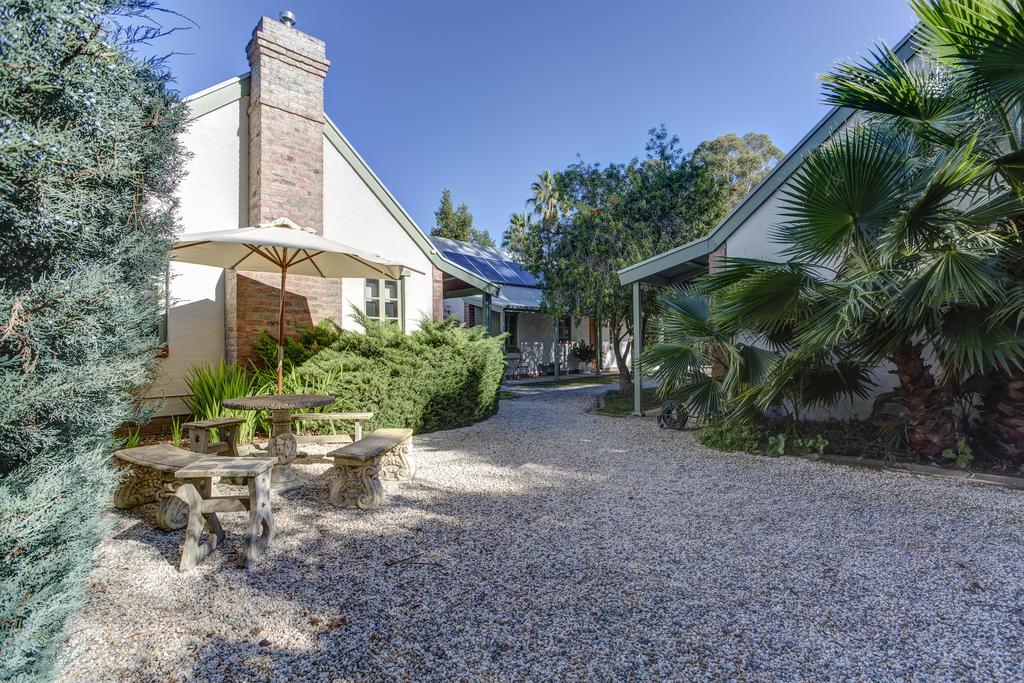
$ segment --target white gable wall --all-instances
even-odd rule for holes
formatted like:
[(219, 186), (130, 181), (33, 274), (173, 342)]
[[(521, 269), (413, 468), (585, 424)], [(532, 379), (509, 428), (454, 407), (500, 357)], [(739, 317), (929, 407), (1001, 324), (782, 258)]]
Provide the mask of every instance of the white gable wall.
[[(780, 187), (749, 216), (726, 241), (726, 255), (730, 257), (752, 258), (777, 261), (786, 260), (782, 253), (786, 245), (777, 243), (772, 238), (776, 228), (787, 219), (782, 212), (786, 182)], [(857, 399), (837, 406), (834, 410), (812, 412), (810, 416), (817, 419), (855, 417), (863, 419), (870, 415), (875, 395), (871, 395), (866, 399)], [(873, 376), (877, 386), (875, 394), (892, 390), (897, 385), (896, 378), (889, 372), (891, 366), (886, 364), (874, 371)], [(861, 120), (860, 115), (856, 115), (837, 130), (841, 131)]]
[[(182, 141), (191, 156), (178, 191), (180, 224), (184, 233), (240, 227), (248, 224), (248, 96), (193, 119)], [(431, 264), (414, 241), (375, 196), (329, 140), (324, 138), (324, 236), (402, 263), (412, 271), (405, 283), (403, 307), (407, 331), (415, 328), (423, 317), (431, 318), (432, 294)], [(224, 270), (192, 264), (172, 263), (168, 326), (168, 357), (159, 359), (157, 375), (146, 397), (164, 402), (157, 415), (185, 414), (188, 410), (180, 398), (188, 393), (184, 378), (192, 365), (218, 363), (225, 354)], [(345, 329), (360, 329), (349, 316), (350, 304), (364, 309), (364, 280), (347, 278), (342, 281), (345, 309), (337, 320)]]
[[(404, 308), (405, 330), (414, 330), (422, 318), (430, 318), (432, 310), (432, 289), (431, 264), (419, 247), (372, 192), (330, 141), (324, 138), (324, 236), (401, 263), (413, 271), (406, 279)], [(351, 305), (364, 310), (364, 283), (362, 279), (344, 278), (342, 288), (345, 309), (342, 320), (338, 321), (344, 329), (362, 329), (350, 318)]]
[[(247, 225), (248, 161), (247, 96), (192, 120), (183, 138), (183, 144), (191, 155), (178, 191), (180, 222), (184, 232), (199, 232)], [(165, 400), (159, 414), (180, 414), (188, 411), (178, 397), (187, 394), (184, 376), (193, 364), (217, 362), (225, 355), (223, 269), (174, 262), (170, 267), (170, 307), (168, 313), (168, 356), (159, 360), (157, 376), (147, 396)]]

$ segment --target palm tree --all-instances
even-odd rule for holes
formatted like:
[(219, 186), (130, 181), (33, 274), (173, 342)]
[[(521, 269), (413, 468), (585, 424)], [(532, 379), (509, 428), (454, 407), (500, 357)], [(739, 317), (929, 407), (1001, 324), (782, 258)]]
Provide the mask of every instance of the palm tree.
[(528, 212), (523, 211), (511, 215), (509, 221), (502, 238), (502, 247), (526, 261), (530, 261), (529, 255), (533, 238), (533, 230), (534, 224)]
[[(795, 357), (814, 357), (848, 348), (860, 361), (891, 361), (897, 378), (908, 444), (919, 455), (934, 459), (964, 436), (952, 405), (953, 387), (966, 386), (971, 375), (995, 374), (1006, 391), (989, 397), (987, 422), (995, 422), (994, 435), (1017, 456), (1024, 452), (1024, 391), (1022, 326), (1024, 319), (1024, 263), (1020, 229), (1024, 205), (1024, 155), (1021, 151), (1021, 95), (1024, 89), (1024, 15), (1017, 5), (1004, 0), (911, 0), (922, 22), (918, 37), (927, 57), (923, 66), (908, 66), (886, 47), (877, 48), (865, 61), (842, 63), (824, 78), (826, 102), (863, 111), (864, 123), (839, 135), (807, 159), (785, 189), (784, 220), (773, 237), (785, 245), (786, 264), (733, 259), (705, 285), (720, 293), (724, 325), (764, 336), (790, 329)], [(1008, 423), (998, 415), (1019, 416)]]
[(546, 231), (551, 231), (565, 209), (565, 203), (561, 196), (557, 186), (557, 176), (546, 170), (537, 176), (537, 180), (531, 184), (531, 195), (527, 202), (527, 206), (532, 207), (533, 214), (541, 219), (542, 224)]
[(838, 356), (814, 357), (778, 353), (787, 347), (777, 334), (768, 344), (758, 344), (754, 338), (746, 338), (719, 315), (719, 306), (696, 286), (678, 286), (664, 290), (659, 297), (655, 325), (658, 342), (648, 347), (641, 358), (643, 370), (659, 381), (658, 394), (664, 398), (677, 397), (686, 407), (688, 413), (705, 420), (723, 418), (748, 419), (770, 408), (782, 408), (795, 423), (804, 408), (830, 408), (845, 398), (866, 397), (873, 383), (866, 368)]

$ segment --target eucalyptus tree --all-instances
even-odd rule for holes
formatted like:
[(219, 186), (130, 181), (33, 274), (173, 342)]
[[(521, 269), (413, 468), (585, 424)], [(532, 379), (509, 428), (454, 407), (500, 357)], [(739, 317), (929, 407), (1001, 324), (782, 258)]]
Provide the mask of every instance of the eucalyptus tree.
[[(989, 435), (1018, 457), (1024, 444), (1024, 345), (1021, 325), (1024, 320), (1024, 252), (1020, 232), (1024, 191), (1021, 110), (1024, 82), (1024, 17), (1018, 4), (998, 0), (912, 0), (921, 23), (916, 36), (923, 58), (917, 65), (904, 62), (890, 49), (880, 45), (865, 59), (840, 63), (823, 78), (826, 102), (859, 110), (859, 121), (810, 155), (784, 190), (784, 218), (772, 237), (784, 247), (784, 264), (733, 258), (705, 284), (719, 299), (722, 325), (756, 335), (766, 342), (779, 335), (789, 336), (784, 350), (796, 361), (846, 350), (863, 362), (890, 362), (897, 380), (907, 442), (915, 453), (933, 459), (965, 437), (952, 397), (984, 376), (990, 380), (983, 416)], [(766, 403), (789, 379), (781, 366), (766, 378), (760, 402)]]

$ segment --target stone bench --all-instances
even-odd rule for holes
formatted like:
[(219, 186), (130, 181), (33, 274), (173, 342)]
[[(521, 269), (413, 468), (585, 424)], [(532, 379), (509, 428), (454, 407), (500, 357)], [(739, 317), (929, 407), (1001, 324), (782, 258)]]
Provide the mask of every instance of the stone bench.
[(187, 504), (173, 496), (182, 483), (174, 476), (178, 470), (198, 460), (203, 455), (166, 444), (157, 444), (115, 451), (114, 456), (120, 466), (130, 470), (129, 475), (124, 478), (114, 494), (113, 505), (120, 509), (130, 509), (148, 503), (157, 503), (156, 525), (165, 530), (176, 530), (186, 526), (188, 517)]
[(330, 502), (336, 506), (346, 508), (368, 509), (378, 506), (383, 502), (384, 494), (380, 479), (408, 480), (414, 478), (415, 468), (410, 456), (412, 429), (378, 429), (366, 438), (338, 449), (329, 454), (334, 460), (335, 477), (330, 489)]
[(352, 422), (354, 426), (354, 439), (346, 435), (315, 435), (307, 437), (311, 442), (328, 443), (346, 443), (362, 440), (362, 423), (373, 418), (374, 412), (338, 412), (326, 413), (301, 413), (293, 414), (291, 418), (293, 422), (310, 421), (339, 421)]
[[(213, 551), (224, 540), (224, 532), (216, 515), (222, 512), (248, 512), (247, 536), (244, 553), (240, 556), (240, 565), (247, 567), (264, 553), (276, 534), (276, 527), (273, 519), (270, 497), (271, 471), (274, 461), (269, 458), (239, 458), (218, 456), (199, 459), (177, 471), (174, 477), (185, 482), (177, 489), (175, 496), (186, 503), (188, 508), (188, 521), (178, 571), (187, 571), (193, 568)], [(243, 479), (248, 487), (248, 495), (232, 496), (213, 496), (213, 478)], [(205, 527), (209, 533), (206, 542), (201, 542), (201, 534)]]
[[(185, 422), (182, 426), (188, 430), (188, 438), (190, 447), (192, 451), (203, 454), (218, 454), (223, 453), (231, 457), (239, 457), (237, 446), (239, 428), (246, 421), (241, 418), (217, 418), (206, 420)], [(217, 430), (220, 437), (218, 441), (211, 441), (212, 430)]]
[[(217, 512), (250, 511), (250, 532), (243, 564), (248, 564), (264, 551), (276, 532), (270, 508), (269, 490), (271, 459), (212, 456), (178, 448), (168, 444), (159, 444), (116, 451), (114, 455), (119, 464), (132, 470), (114, 494), (114, 505), (122, 510), (148, 503), (158, 503), (157, 526), (167, 530), (187, 528), (179, 570), (185, 571), (193, 567), (215, 549), (223, 539), (223, 531), (216, 517)], [(213, 479), (236, 477), (245, 481), (249, 490), (248, 495), (213, 497)], [(205, 544), (199, 541), (203, 528), (209, 528), (210, 534)]]

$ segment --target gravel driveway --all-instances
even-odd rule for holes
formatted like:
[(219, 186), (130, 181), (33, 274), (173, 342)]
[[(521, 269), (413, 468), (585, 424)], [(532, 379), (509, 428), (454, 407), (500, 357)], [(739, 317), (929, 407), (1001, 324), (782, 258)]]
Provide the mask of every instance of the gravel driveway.
[(73, 622), (65, 655), (65, 681), (480, 679), (885, 680), (1024, 679), (1024, 495), (993, 487), (807, 462), (714, 452), (697, 444), (691, 433), (658, 431), (652, 421), (589, 415), (583, 411), (602, 389), (542, 390), (502, 402), (500, 415), (474, 427), (416, 437), (417, 481), (386, 484), (387, 503), (372, 513), (334, 509), (327, 501), (326, 466), (303, 466), (312, 483), (274, 499), (280, 538), (248, 574), (235, 566), (245, 515), (223, 515), (227, 544), (190, 574), (175, 571), (182, 532), (159, 533), (140, 512), (111, 512), (115, 527), (99, 548), (88, 604)]

